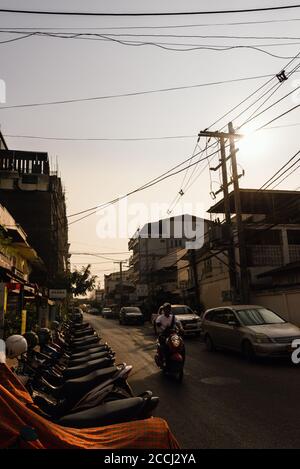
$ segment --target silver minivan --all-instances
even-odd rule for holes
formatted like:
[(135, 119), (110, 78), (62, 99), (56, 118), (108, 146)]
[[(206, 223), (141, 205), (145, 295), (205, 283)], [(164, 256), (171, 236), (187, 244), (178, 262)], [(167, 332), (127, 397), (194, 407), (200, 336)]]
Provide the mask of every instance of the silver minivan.
[(300, 339), (300, 328), (286, 321), (276, 313), (262, 306), (252, 305), (231, 305), (233, 306), (220, 307), (207, 310), (203, 315), (202, 326), (205, 344), (208, 350), (211, 351), (218, 347), (232, 350), (242, 352), (247, 359), (252, 359), (256, 356), (274, 357), (287, 356), (291, 355), (293, 350), (292, 345), (293, 340)]

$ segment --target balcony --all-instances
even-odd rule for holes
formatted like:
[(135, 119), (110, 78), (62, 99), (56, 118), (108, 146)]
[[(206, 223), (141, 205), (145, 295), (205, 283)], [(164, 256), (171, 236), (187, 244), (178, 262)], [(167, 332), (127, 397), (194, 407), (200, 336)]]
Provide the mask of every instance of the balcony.
[(128, 243), (128, 249), (131, 250), (135, 247), (133, 246), (136, 246), (139, 241), (139, 238), (137, 237), (135, 238), (131, 238)]
[(283, 264), (283, 259), (282, 250), (281, 246), (275, 245), (250, 245), (247, 250), (248, 266), (279, 266)]
[(295, 245), (291, 244), (290, 246), (289, 244), (289, 254), (290, 262), (293, 262), (300, 261), (300, 245)]

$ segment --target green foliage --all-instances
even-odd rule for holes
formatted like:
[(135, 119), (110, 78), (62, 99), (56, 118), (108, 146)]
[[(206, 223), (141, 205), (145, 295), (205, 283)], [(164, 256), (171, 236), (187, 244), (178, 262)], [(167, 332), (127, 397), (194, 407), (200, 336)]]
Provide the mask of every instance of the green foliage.
[(90, 265), (87, 265), (87, 267), (83, 267), (80, 269), (76, 269), (71, 272), (66, 272), (61, 274), (57, 276), (50, 286), (50, 287), (62, 289), (66, 289), (68, 293), (72, 293), (75, 297), (78, 296), (84, 296), (95, 288), (97, 276), (94, 276), (91, 274)]

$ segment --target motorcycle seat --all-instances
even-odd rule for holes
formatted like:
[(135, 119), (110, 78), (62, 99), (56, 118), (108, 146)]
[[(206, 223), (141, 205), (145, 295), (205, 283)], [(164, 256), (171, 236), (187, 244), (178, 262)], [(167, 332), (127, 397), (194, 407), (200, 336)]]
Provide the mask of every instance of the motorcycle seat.
[(113, 355), (112, 352), (104, 350), (93, 354), (89, 354), (80, 358), (76, 359), (70, 359), (70, 361), (68, 363), (68, 367), (72, 367), (84, 364), (88, 361), (104, 358)]
[(87, 330), (79, 331), (71, 331), (71, 336), (75, 339), (79, 339), (85, 337), (91, 336), (95, 334), (95, 330), (93, 329), (85, 329)]
[(78, 402), (79, 399), (86, 394), (92, 389), (99, 384), (111, 378), (118, 370), (117, 366), (112, 366), (107, 368), (95, 370), (88, 374), (81, 377), (67, 380), (62, 387), (60, 394), (65, 396), (66, 398), (70, 399), (74, 402)]
[(70, 360), (81, 358), (97, 353), (103, 352), (109, 350), (109, 349), (108, 345), (101, 343), (99, 343), (94, 346), (90, 347), (85, 350), (84, 350), (81, 352), (72, 353), (70, 356)]
[(58, 420), (57, 423), (63, 426), (75, 428), (90, 428), (108, 425), (145, 418), (149, 417), (153, 409), (157, 406), (159, 399), (155, 397), (149, 399), (145, 399), (141, 397), (134, 397), (110, 402), (102, 404), (99, 406), (78, 412), (74, 414), (68, 414)]
[(74, 347), (71, 347), (70, 350), (70, 355), (76, 354), (87, 351), (88, 350), (96, 348), (103, 347), (103, 343), (100, 342), (100, 339), (98, 339), (99, 342), (97, 343), (87, 344)]
[(83, 345), (95, 343), (99, 341), (99, 339), (98, 335), (91, 335), (93, 336), (84, 337), (77, 339), (72, 339), (70, 340), (70, 344), (71, 348)]
[(108, 357), (104, 357), (104, 358), (94, 360), (86, 362), (85, 364), (81, 364), (77, 366), (67, 368), (67, 369), (63, 371), (63, 378), (66, 379), (71, 379), (79, 377), (87, 374), (93, 371), (98, 369), (102, 369), (108, 367), (112, 365), (114, 361), (114, 359)]

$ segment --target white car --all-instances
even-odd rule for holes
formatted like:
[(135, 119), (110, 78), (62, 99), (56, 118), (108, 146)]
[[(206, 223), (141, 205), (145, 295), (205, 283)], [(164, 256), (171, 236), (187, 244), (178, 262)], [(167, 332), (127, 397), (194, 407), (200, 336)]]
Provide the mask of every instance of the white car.
[[(189, 306), (185, 305), (180, 305), (171, 305), (173, 315), (174, 313), (176, 317), (180, 322), (184, 330), (185, 335), (193, 334), (200, 335), (202, 331), (201, 326), (202, 321), (198, 314), (195, 313)], [(162, 313), (162, 305), (157, 313), (153, 313), (151, 317), (151, 321), (154, 327), (157, 316)]]
[(103, 318), (112, 318), (113, 316), (113, 312), (111, 308), (107, 307), (106, 307), (102, 309), (102, 314)]

